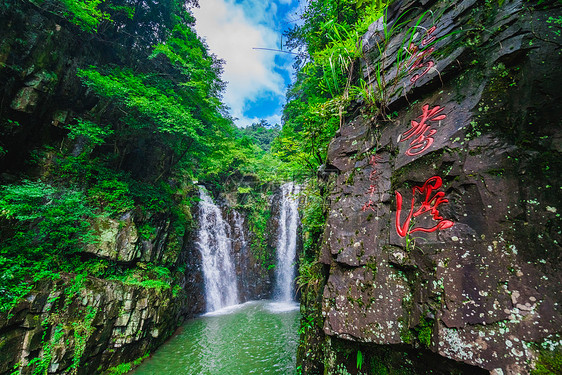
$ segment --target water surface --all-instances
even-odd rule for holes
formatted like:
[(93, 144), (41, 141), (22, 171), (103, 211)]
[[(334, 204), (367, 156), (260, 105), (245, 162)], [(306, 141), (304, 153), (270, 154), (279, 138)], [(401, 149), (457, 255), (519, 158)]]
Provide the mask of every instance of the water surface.
[(136, 375), (159, 375), (174, 374), (199, 375), (294, 374), (298, 336), (299, 312), (297, 303), (282, 303), (270, 301), (253, 301), (238, 305), (232, 306), (210, 313), (189, 321), (182, 327), (181, 332), (161, 347), (132, 374)]

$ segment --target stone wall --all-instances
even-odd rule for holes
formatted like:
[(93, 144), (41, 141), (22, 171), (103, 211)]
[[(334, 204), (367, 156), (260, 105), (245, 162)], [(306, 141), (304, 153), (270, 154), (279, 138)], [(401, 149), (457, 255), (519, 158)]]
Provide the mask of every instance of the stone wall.
[[(376, 87), (375, 69), (383, 66), (383, 86), (379, 90), (385, 116), (372, 116), (381, 103), (357, 102), (329, 148), (328, 164), (340, 171), (330, 178), (335, 182), (319, 261), (329, 270), (325, 284), (316, 294), (321, 315), (320, 329), (305, 337), (298, 356), (305, 373), (336, 373), (344, 367), (352, 374), (400, 370), (409, 373), (456, 373), (529, 374), (541, 354), (561, 346), (561, 310), (560, 240), (561, 133), (560, 129), (561, 43), (559, 19), (562, 15), (560, 3), (542, 4), (521, 1), (491, 2), (467, 0), (458, 2), (395, 1), (388, 13), (389, 26), (399, 18), (412, 20), (401, 32), (384, 42), (383, 19), (373, 25), (363, 40), (367, 56), (363, 64), (363, 78)], [(364, 372), (358, 371), (355, 360), (359, 350), (362, 354)], [(376, 56), (377, 44), (387, 46), (383, 56)], [(309, 308), (315, 305), (314, 297), (308, 300)], [(317, 334), (326, 336), (318, 342)]]

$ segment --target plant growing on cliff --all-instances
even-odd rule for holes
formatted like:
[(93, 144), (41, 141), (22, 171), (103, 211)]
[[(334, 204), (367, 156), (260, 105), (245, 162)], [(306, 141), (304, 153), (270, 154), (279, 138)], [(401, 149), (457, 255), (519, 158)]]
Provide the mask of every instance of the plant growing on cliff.
[(19, 185), (11, 185), (1, 188), (0, 209), (0, 220), (11, 224), (9, 235), (4, 237), (3, 245), (0, 251), (0, 271), (2, 275), (0, 288), (8, 292), (0, 295), (0, 305), (4, 312), (29, 290), (30, 275), (46, 275), (59, 269), (60, 265), (66, 263), (69, 255), (79, 251), (84, 244), (92, 241), (89, 218), (93, 217), (93, 210), (85, 204), (86, 200), (81, 191), (51, 185), (40, 182), (26, 181)]
[(100, 23), (105, 20), (110, 20), (110, 15), (99, 7), (106, 0), (59, 0), (55, 1), (37, 0), (29, 0), (33, 3), (52, 13), (60, 15), (66, 18), (78, 26), (84, 31), (89, 32), (95, 31)]
[[(57, 324), (48, 329), (48, 321), (46, 318), (42, 323), (44, 330), (42, 337), (42, 349), (40, 354), (41, 355), (30, 360), (26, 367), (33, 367), (33, 375), (47, 375), (49, 372), (49, 367), (52, 361), (54, 347), (61, 344), (61, 341), (64, 336), (64, 328), (62, 324)], [(50, 334), (50, 338), (46, 339), (48, 334)]]
[(362, 369), (363, 361), (363, 355), (361, 351), (359, 349), (357, 352), (357, 361), (356, 366), (358, 370), (360, 370)]
[(121, 364), (117, 366), (110, 368), (104, 372), (104, 375), (121, 375), (125, 374), (129, 372), (134, 368), (140, 365), (142, 362), (144, 360), (150, 356), (149, 352), (144, 355), (131, 362)]
[(300, 257), (299, 262), (298, 275), (295, 281), (297, 286), (297, 290), (300, 290), (303, 295), (303, 299), (307, 299), (309, 297), (309, 293), (316, 293), (320, 287), (323, 277), (322, 270), (322, 266), (319, 262), (310, 260), (305, 257)]
[(72, 365), (68, 368), (71, 370), (71, 374), (77, 374), (79, 368), (80, 362), (85, 351), (87, 341), (94, 331), (95, 329), (92, 325), (94, 319), (98, 311), (98, 309), (92, 306), (87, 306), (86, 309), (87, 312), (85, 316), (83, 321), (72, 322), (72, 326), (74, 331), (74, 352), (72, 361)]
[(424, 318), (422, 317), (418, 325), (414, 328), (417, 337), (419, 341), (424, 347), (428, 348), (431, 346), (431, 342), (433, 325), (433, 320)]
[(104, 210), (108, 215), (113, 216), (134, 210), (135, 205), (128, 184), (122, 181), (115, 179), (104, 179), (88, 190), (89, 200), (98, 207), (103, 207)]
[(28, 256), (42, 257), (45, 252), (55, 255), (61, 255), (79, 250), (82, 244), (90, 240), (89, 223), (86, 219), (93, 217), (93, 212), (85, 203), (85, 197), (81, 191), (64, 188), (56, 187), (40, 182), (26, 181), (22, 184), (5, 186), (2, 190), (3, 196), (0, 200), (0, 217), (10, 220), (14, 220), (20, 224), (19, 229), (12, 237), (3, 251), (23, 250), (28, 252)]
[(269, 207), (269, 202), (266, 196), (259, 191), (251, 190), (251, 194), (243, 207), (249, 210), (247, 217), (248, 223), (248, 227), (251, 233), (251, 238), (250, 247), (255, 258), (261, 263), (262, 267), (269, 270), (274, 261), (268, 249), (267, 223), (271, 215), (271, 211)]
[(306, 49), (307, 53), (297, 57), (297, 63), (302, 64), (298, 72), (296, 81), (287, 93), (287, 101), (283, 115), (284, 124), (279, 137), (274, 143), (273, 149), (280, 158), (299, 170), (306, 168), (313, 172), (326, 161), (328, 144), (341, 125), (349, 99), (348, 91), (353, 74), (353, 67), (358, 56), (362, 55), (362, 45), (360, 36), (367, 30), (369, 24), (380, 16), (384, 3), (380, 2), (369, 4), (365, 2), (360, 4), (354, 1), (316, 0), (309, 2), (303, 16), (303, 23), (288, 32), (287, 47), (297, 49)]
[(73, 140), (79, 137), (81, 137), (85, 139), (89, 142), (91, 146), (95, 146), (100, 145), (104, 143), (106, 138), (112, 134), (114, 134), (112, 130), (91, 121), (85, 120), (79, 118), (76, 119), (74, 124), (71, 124), (66, 127), (70, 130), (68, 137)]

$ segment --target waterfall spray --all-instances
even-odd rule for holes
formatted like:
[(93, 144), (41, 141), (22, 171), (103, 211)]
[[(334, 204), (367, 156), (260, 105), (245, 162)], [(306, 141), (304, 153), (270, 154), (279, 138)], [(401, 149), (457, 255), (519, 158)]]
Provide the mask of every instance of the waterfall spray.
[(207, 305), (207, 311), (211, 312), (227, 306), (234, 305), (239, 302), (235, 269), (232, 259), (232, 248), (230, 239), (228, 235), (230, 228), (228, 223), (223, 219), (222, 214), (218, 206), (214, 204), (212, 199), (204, 188), (200, 186), (200, 228), (198, 234), (197, 244), (201, 253)]
[(293, 285), (295, 277), (295, 267), (297, 238), (298, 216), (298, 194), (301, 188), (295, 185), (291, 182), (281, 186), (281, 193), (282, 193), (278, 235), (277, 240), (277, 263), (275, 271), (275, 290), (274, 297), (277, 301), (290, 302), (293, 300)]

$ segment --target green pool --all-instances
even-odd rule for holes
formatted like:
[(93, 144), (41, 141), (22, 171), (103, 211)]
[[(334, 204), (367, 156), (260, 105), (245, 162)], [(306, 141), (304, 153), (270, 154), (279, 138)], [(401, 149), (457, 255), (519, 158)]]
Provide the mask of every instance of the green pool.
[(132, 373), (136, 375), (173, 374), (199, 375), (294, 374), (298, 336), (298, 329), (300, 314), (296, 303), (279, 303), (271, 301), (253, 301), (220, 310), (189, 321), (181, 328), (180, 333), (171, 339)]

